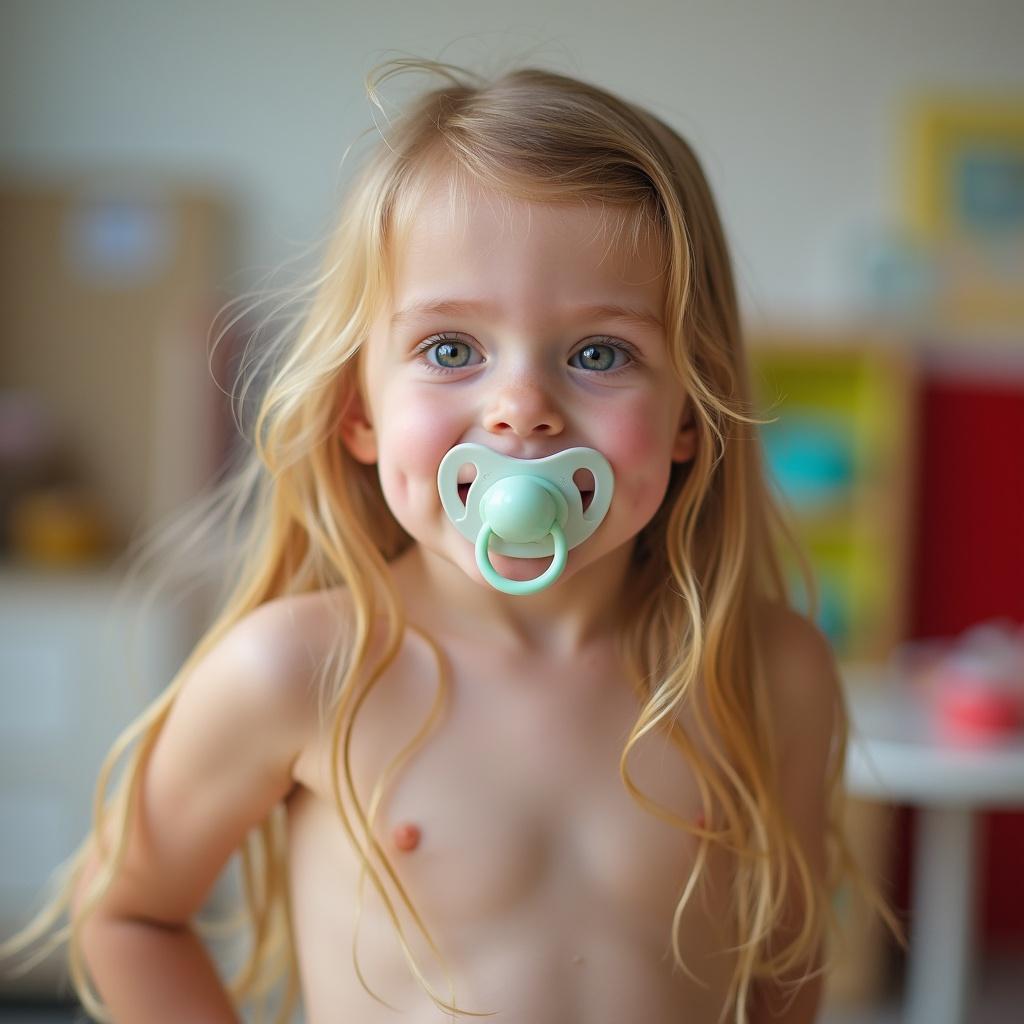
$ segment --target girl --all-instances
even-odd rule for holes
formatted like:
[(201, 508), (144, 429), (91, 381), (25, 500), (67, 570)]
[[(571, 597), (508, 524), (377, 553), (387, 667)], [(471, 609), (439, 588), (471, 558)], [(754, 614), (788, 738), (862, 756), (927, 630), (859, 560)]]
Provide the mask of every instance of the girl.
[[(351, 187), (301, 328), (272, 351), (248, 460), (215, 498), (213, 509), (247, 525), (221, 614), (163, 694), (121, 736), (100, 771), (92, 832), (70, 860), (57, 897), (6, 950), (20, 948), (69, 907), (70, 965), (76, 993), (100, 1021), (231, 1021), (246, 998), (287, 982), (277, 1021), (287, 1020), (301, 993), (310, 1024), (490, 1016), (515, 1024), (812, 1021), (820, 999), (832, 895), (846, 874), (859, 881), (899, 938), (899, 925), (851, 859), (840, 826), (847, 723), (833, 657), (821, 632), (791, 608), (777, 543), (789, 533), (765, 481), (726, 243), (706, 180), (688, 144), (654, 115), (581, 80), (527, 67), (487, 81), (447, 64), (396, 60), (366, 84), (381, 111), (376, 85), (409, 66), (443, 78), (393, 123)], [(571, 476), (565, 527), (601, 507), (551, 583), (514, 592), (547, 571), (553, 557), (485, 546), (492, 577), (457, 524), (482, 505), (473, 485), (487, 463), (543, 469), (580, 451), (599, 454)], [(190, 922), (235, 849), (240, 850), (253, 942), (247, 963), (226, 991)], [(478, 445), (459, 465), (457, 507), (445, 495), (439, 466), (457, 444)], [(141, 739), (111, 799), (104, 798), (113, 761), (137, 737)], [(441, 965), (448, 998), (437, 993), (432, 957)]]

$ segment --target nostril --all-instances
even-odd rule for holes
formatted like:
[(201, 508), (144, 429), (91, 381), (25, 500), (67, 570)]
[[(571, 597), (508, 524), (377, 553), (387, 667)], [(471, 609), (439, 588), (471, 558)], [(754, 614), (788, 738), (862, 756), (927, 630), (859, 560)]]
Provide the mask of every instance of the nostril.
[(469, 489), (471, 485), (468, 483), (464, 484), (458, 484), (458, 490), (459, 498), (464, 506), (466, 503)]

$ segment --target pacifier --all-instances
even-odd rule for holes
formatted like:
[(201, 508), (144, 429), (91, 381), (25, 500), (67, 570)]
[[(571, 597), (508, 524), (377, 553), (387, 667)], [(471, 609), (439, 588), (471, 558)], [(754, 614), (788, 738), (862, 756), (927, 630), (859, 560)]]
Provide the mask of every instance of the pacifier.
[[(498, 590), (515, 595), (532, 594), (553, 584), (564, 570), (568, 551), (589, 537), (601, 523), (609, 507), (614, 487), (612, 467), (601, 453), (589, 447), (574, 447), (537, 460), (511, 458), (478, 443), (462, 443), (448, 450), (438, 468), (438, 490), (446, 514), (463, 535), (474, 543), (477, 564), (484, 579)], [(490, 563), (490, 551), (513, 557), (541, 557), (554, 554), (553, 560), (541, 577), (524, 581), (510, 580), (500, 575)], [(595, 489), (589, 507), (583, 511), (581, 492), (572, 478), (578, 469), (588, 469), (593, 476)], [(464, 503), (458, 492), (458, 470), (469, 462), (477, 469)]]

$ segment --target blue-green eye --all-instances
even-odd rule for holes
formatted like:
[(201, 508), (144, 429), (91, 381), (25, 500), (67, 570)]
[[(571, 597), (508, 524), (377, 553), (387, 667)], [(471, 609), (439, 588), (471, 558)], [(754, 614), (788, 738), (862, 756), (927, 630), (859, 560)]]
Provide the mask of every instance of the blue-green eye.
[[(576, 354), (583, 362), (583, 369), (594, 369), (609, 370), (614, 365), (615, 359), (614, 349), (611, 345), (590, 343)], [(592, 361), (603, 364), (599, 366), (587, 365), (588, 361)], [(611, 360), (606, 363), (602, 357), (605, 353)]]
[[(456, 338), (445, 335), (428, 338), (415, 349), (418, 354), (424, 353), (429, 349), (434, 349), (438, 360), (446, 360), (451, 359), (457, 365), (448, 365), (444, 363), (437, 365), (425, 359), (420, 360), (421, 364), (431, 372), (444, 373), (464, 368), (469, 365), (468, 359), (471, 348), (467, 343)], [(460, 349), (466, 350), (466, 361), (461, 361)]]
[[(470, 365), (469, 356), (474, 351), (473, 346), (455, 336), (444, 334), (430, 337), (419, 344), (414, 352), (420, 357), (417, 361), (429, 372), (442, 374), (454, 372)], [(581, 368), (594, 370), (604, 376), (612, 375), (631, 368), (638, 360), (638, 353), (630, 343), (619, 340), (614, 342), (610, 340), (599, 342), (590, 342), (571, 356), (581, 359)], [(626, 357), (626, 362), (618, 367), (614, 367), (616, 351)], [(438, 363), (434, 362), (426, 357), (428, 350), (434, 350)], [(452, 360), (455, 365), (447, 365), (446, 360)], [(464, 358), (460, 350), (466, 350)]]

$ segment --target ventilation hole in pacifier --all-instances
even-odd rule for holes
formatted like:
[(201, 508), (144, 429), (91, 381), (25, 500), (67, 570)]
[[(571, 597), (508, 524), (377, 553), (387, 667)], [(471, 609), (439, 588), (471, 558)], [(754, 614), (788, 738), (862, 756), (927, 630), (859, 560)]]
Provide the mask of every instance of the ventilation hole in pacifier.
[(589, 469), (581, 468), (576, 471), (573, 476), (573, 480), (580, 492), (582, 501), (582, 508), (585, 513), (593, 498), (595, 486), (595, 482), (593, 474)]
[(471, 484), (475, 478), (477, 473), (476, 465), (470, 463), (465, 463), (459, 468), (457, 476), (457, 486), (459, 497), (463, 505), (466, 505), (467, 497)]

